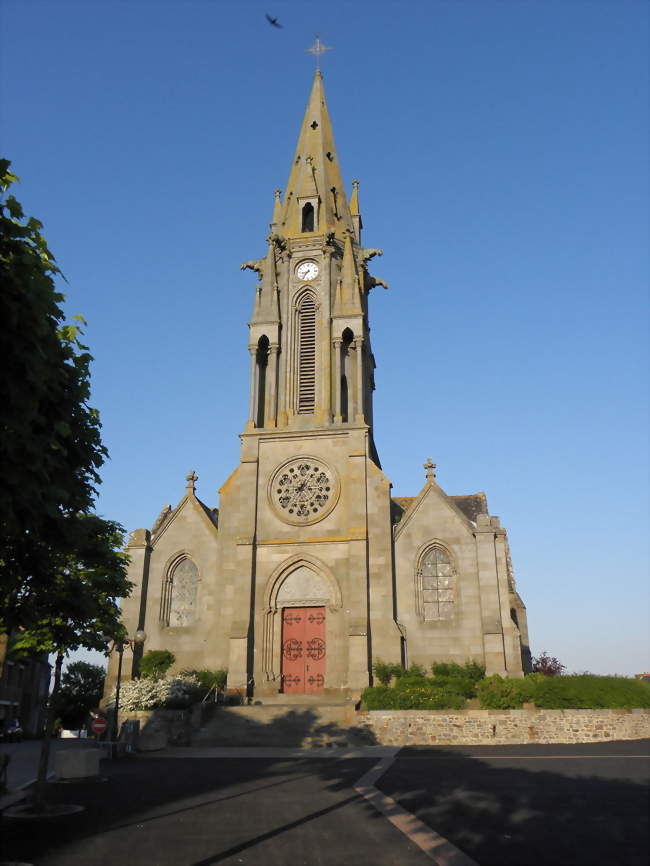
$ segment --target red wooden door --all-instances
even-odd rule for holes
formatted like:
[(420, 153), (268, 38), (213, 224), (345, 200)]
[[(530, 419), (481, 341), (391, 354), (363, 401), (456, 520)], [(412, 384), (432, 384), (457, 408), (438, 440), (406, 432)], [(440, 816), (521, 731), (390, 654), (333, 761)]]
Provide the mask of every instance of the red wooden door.
[(282, 670), (283, 692), (288, 693), (313, 693), (322, 691), (324, 687), (326, 650), (325, 637), (325, 607), (307, 607), (305, 608), (284, 608), (282, 623)]

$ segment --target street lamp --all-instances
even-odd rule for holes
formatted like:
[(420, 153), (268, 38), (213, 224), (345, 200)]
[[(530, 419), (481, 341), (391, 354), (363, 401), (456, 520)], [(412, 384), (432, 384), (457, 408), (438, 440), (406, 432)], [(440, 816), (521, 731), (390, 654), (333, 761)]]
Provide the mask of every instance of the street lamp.
[(123, 638), (115, 639), (108, 653), (115, 651), (118, 653), (118, 667), (116, 683), (114, 712), (112, 728), (112, 738), (111, 756), (115, 758), (118, 735), (118, 720), (123, 654), (126, 647), (129, 647), (134, 653), (137, 648), (141, 648), (146, 639), (146, 634), (142, 629), (138, 629), (132, 638), (127, 636)]

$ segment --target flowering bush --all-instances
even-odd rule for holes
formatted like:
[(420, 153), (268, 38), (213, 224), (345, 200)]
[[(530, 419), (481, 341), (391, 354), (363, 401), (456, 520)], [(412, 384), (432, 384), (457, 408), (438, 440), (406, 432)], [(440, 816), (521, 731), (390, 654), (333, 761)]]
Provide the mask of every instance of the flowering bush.
[[(200, 694), (200, 685), (198, 680), (195, 676), (188, 674), (156, 678), (144, 678), (128, 681), (122, 684), (120, 694), (120, 709), (125, 711), (146, 710), (158, 708), (185, 708), (197, 700)], [(115, 691), (109, 699), (109, 704), (114, 705), (115, 701)]]

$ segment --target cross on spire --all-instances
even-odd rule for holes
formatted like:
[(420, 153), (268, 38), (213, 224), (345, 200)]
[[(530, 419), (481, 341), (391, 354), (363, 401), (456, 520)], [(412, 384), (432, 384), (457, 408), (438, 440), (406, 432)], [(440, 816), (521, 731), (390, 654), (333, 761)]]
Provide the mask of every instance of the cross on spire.
[(326, 51), (331, 50), (332, 46), (326, 46), (320, 41), (319, 34), (316, 34), (316, 38), (314, 44), (308, 48), (304, 51), (311, 53), (315, 56), (316, 62), (316, 67), (317, 71), (320, 70), (320, 58)]
[(193, 469), (186, 477), (187, 484), (185, 488), (193, 493), (195, 492), (195, 486), (197, 479), (198, 481), (198, 476)]
[(429, 482), (436, 478), (436, 474), (433, 470), (437, 468), (436, 464), (432, 462), (432, 458), (428, 457), (426, 462), (423, 466), (426, 471), (426, 477)]

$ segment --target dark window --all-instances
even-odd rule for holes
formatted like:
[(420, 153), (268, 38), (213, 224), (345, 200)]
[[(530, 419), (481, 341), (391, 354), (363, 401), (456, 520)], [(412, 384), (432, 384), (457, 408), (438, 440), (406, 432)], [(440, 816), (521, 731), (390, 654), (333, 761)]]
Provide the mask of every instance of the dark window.
[(259, 341), (256, 355), (257, 379), (256, 383), (257, 389), (257, 402), (256, 425), (259, 428), (263, 428), (265, 424), (266, 377), (268, 361), (269, 340), (266, 336), (262, 336)]
[(308, 202), (302, 207), (302, 223), (301, 232), (314, 232), (314, 208), (312, 203)]
[(352, 366), (352, 359), (350, 355), (350, 348), (354, 336), (351, 330), (346, 328), (342, 334), (341, 351), (341, 363), (340, 367), (341, 373), (341, 413), (342, 421), (346, 422), (350, 421), (351, 401), (351, 390), (350, 385), (353, 380), (354, 372), (351, 368)]

